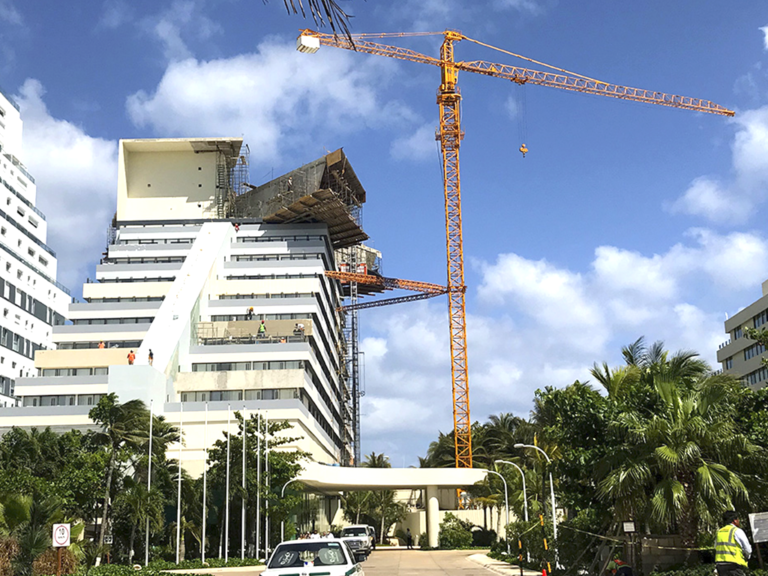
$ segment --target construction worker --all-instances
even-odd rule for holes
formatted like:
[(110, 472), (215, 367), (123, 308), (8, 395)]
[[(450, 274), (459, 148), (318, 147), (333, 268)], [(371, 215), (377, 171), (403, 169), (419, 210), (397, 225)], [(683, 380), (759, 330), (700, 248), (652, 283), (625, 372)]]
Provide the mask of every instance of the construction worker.
[(103, 340), (101, 340), (98, 345), (98, 349), (105, 349), (105, 344)]
[(246, 319), (248, 320), (252, 320), (254, 316), (254, 311), (253, 307), (249, 307), (247, 310)]
[(135, 354), (133, 350), (130, 350), (129, 354), (127, 355), (128, 363), (129, 365), (133, 365), (135, 360)]
[(153, 365), (153, 361), (154, 357), (152, 350), (150, 348), (148, 355), (148, 363), (151, 367)]
[(718, 576), (747, 576), (747, 562), (752, 552), (752, 548), (746, 535), (740, 527), (740, 521), (735, 511), (726, 511), (723, 515), (724, 526), (717, 531), (715, 543), (715, 563)]
[(261, 322), (258, 329), (258, 337), (263, 339), (266, 335), (266, 327), (263, 319)]

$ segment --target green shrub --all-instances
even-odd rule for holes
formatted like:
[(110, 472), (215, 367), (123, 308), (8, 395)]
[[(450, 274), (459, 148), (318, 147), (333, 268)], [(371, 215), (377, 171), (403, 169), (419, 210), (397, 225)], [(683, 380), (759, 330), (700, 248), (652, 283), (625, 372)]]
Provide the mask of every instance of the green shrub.
[(490, 547), (497, 539), (497, 533), (493, 530), (480, 528), (472, 531), (472, 547)]
[(440, 524), (439, 541), (439, 549), (459, 549), (471, 547), (473, 542), (472, 529), (475, 526), (470, 522), (462, 520), (448, 512)]
[[(701, 564), (701, 565), (686, 567), (682, 567), (678, 569), (663, 571), (655, 571), (651, 573), (651, 576), (713, 576), (714, 568), (714, 564)], [(753, 571), (751, 575), (756, 576), (757, 571)]]

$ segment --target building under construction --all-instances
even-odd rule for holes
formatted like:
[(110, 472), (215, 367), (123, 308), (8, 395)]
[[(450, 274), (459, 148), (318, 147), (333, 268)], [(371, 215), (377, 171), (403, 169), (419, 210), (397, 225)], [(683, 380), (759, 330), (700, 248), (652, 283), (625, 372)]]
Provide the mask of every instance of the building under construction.
[(248, 183), (249, 153), (240, 138), (121, 140), (117, 179), (117, 209), (94, 280), (83, 285), (83, 301), (69, 305), (70, 325), (53, 327), (54, 350), (41, 351), (34, 357), (39, 376), (19, 379), (16, 390), (23, 407), (3, 413), (3, 429), (45, 425), (57, 430), (93, 426), (87, 414), (103, 395), (115, 393), (122, 403), (137, 398), (172, 425), (183, 426), (185, 439), (179, 457), (192, 475), (202, 473), (207, 448), (231, 428), (233, 409), (290, 423), (285, 447), (305, 451), (317, 462), (349, 464), (359, 461), (360, 397), (363, 392), (355, 314), (344, 312), (344, 300), (370, 291), (327, 276), (340, 270), (364, 269), (374, 274), (379, 267), (378, 253), (360, 247), (367, 237), (361, 226), (361, 210), (367, 195), (341, 149), (258, 187)]
[[(239, 182), (234, 176), (227, 203), (232, 218), (257, 218), (269, 224), (320, 223), (327, 224), (337, 271), (381, 275), (381, 253), (362, 244), (368, 237), (362, 227), (362, 207), (366, 200), (366, 193), (345, 154), (340, 149), (259, 186)], [(361, 457), (360, 401), (365, 392), (361, 364), (362, 354), (359, 349), (359, 332), (358, 311), (353, 308), (348, 312), (338, 310), (336, 328), (341, 358), (339, 375), (344, 383), (341, 400), (344, 418), (344, 443), (351, 448), (342, 459), (344, 463), (359, 464)], [(351, 282), (341, 282), (340, 289), (351, 305), (355, 305), (360, 296), (383, 291), (384, 288)]]

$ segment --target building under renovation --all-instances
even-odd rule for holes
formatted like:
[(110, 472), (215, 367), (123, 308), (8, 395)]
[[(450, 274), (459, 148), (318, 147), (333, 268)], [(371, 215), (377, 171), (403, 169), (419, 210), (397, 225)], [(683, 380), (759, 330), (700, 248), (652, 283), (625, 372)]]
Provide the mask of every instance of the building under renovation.
[[(289, 435), (302, 437), (292, 446), (310, 453), (316, 462), (351, 464), (359, 452), (359, 399), (362, 394), (357, 347), (356, 312), (348, 315), (341, 309), (343, 297), (356, 298), (356, 287), (327, 278), (325, 271), (347, 269), (376, 272), (381, 263), (377, 252), (359, 247), (366, 238), (359, 215), (367, 194), (341, 149), (258, 187), (248, 183), (248, 151), (239, 138), (124, 140), (120, 142), (116, 214), (108, 235), (108, 245), (96, 272), (96, 281), (83, 285), (84, 302), (69, 305), (70, 324), (51, 328), (57, 349), (38, 352), (34, 361), (39, 376), (19, 379), (16, 388), (22, 407), (2, 410), (2, 426), (49, 426), (59, 430), (89, 427), (88, 412), (103, 394), (116, 393), (121, 402), (140, 398), (175, 426), (183, 423), (185, 442), (181, 458), (191, 473), (201, 472), (206, 448), (225, 432), (231, 409), (257, 412), (294, 425)], [(129, 353), (135, 353), (135, 363), (129, 364)]]

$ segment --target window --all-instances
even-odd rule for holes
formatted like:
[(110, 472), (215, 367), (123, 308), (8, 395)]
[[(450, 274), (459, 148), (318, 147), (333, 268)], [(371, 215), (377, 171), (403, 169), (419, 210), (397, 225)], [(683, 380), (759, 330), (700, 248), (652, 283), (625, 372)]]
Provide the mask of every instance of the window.
[(748, 360), (765, 352), (765, 347), (761, 344), (755, 344), (744, 350), (744, 360)]
[(733, 333), (733, 340), (736, 340), (742, 337), (743, 333), (742, 332), (742, 328), (740, 327), (738, 328), (736, 328)]
[(26, 216), (25, 215), (25, 211), (20, 207), (18, 207), (17, 210), (17, 214), (22, 217)]
[(35, 228), (39, 227), (38, 226), (38, 221), (31, 217), (29, 217), (28, 222)]
[(730, 357), (725, 360), (724, 365), (726, 370), (729, 370), (733, 368), (733, 357)]

